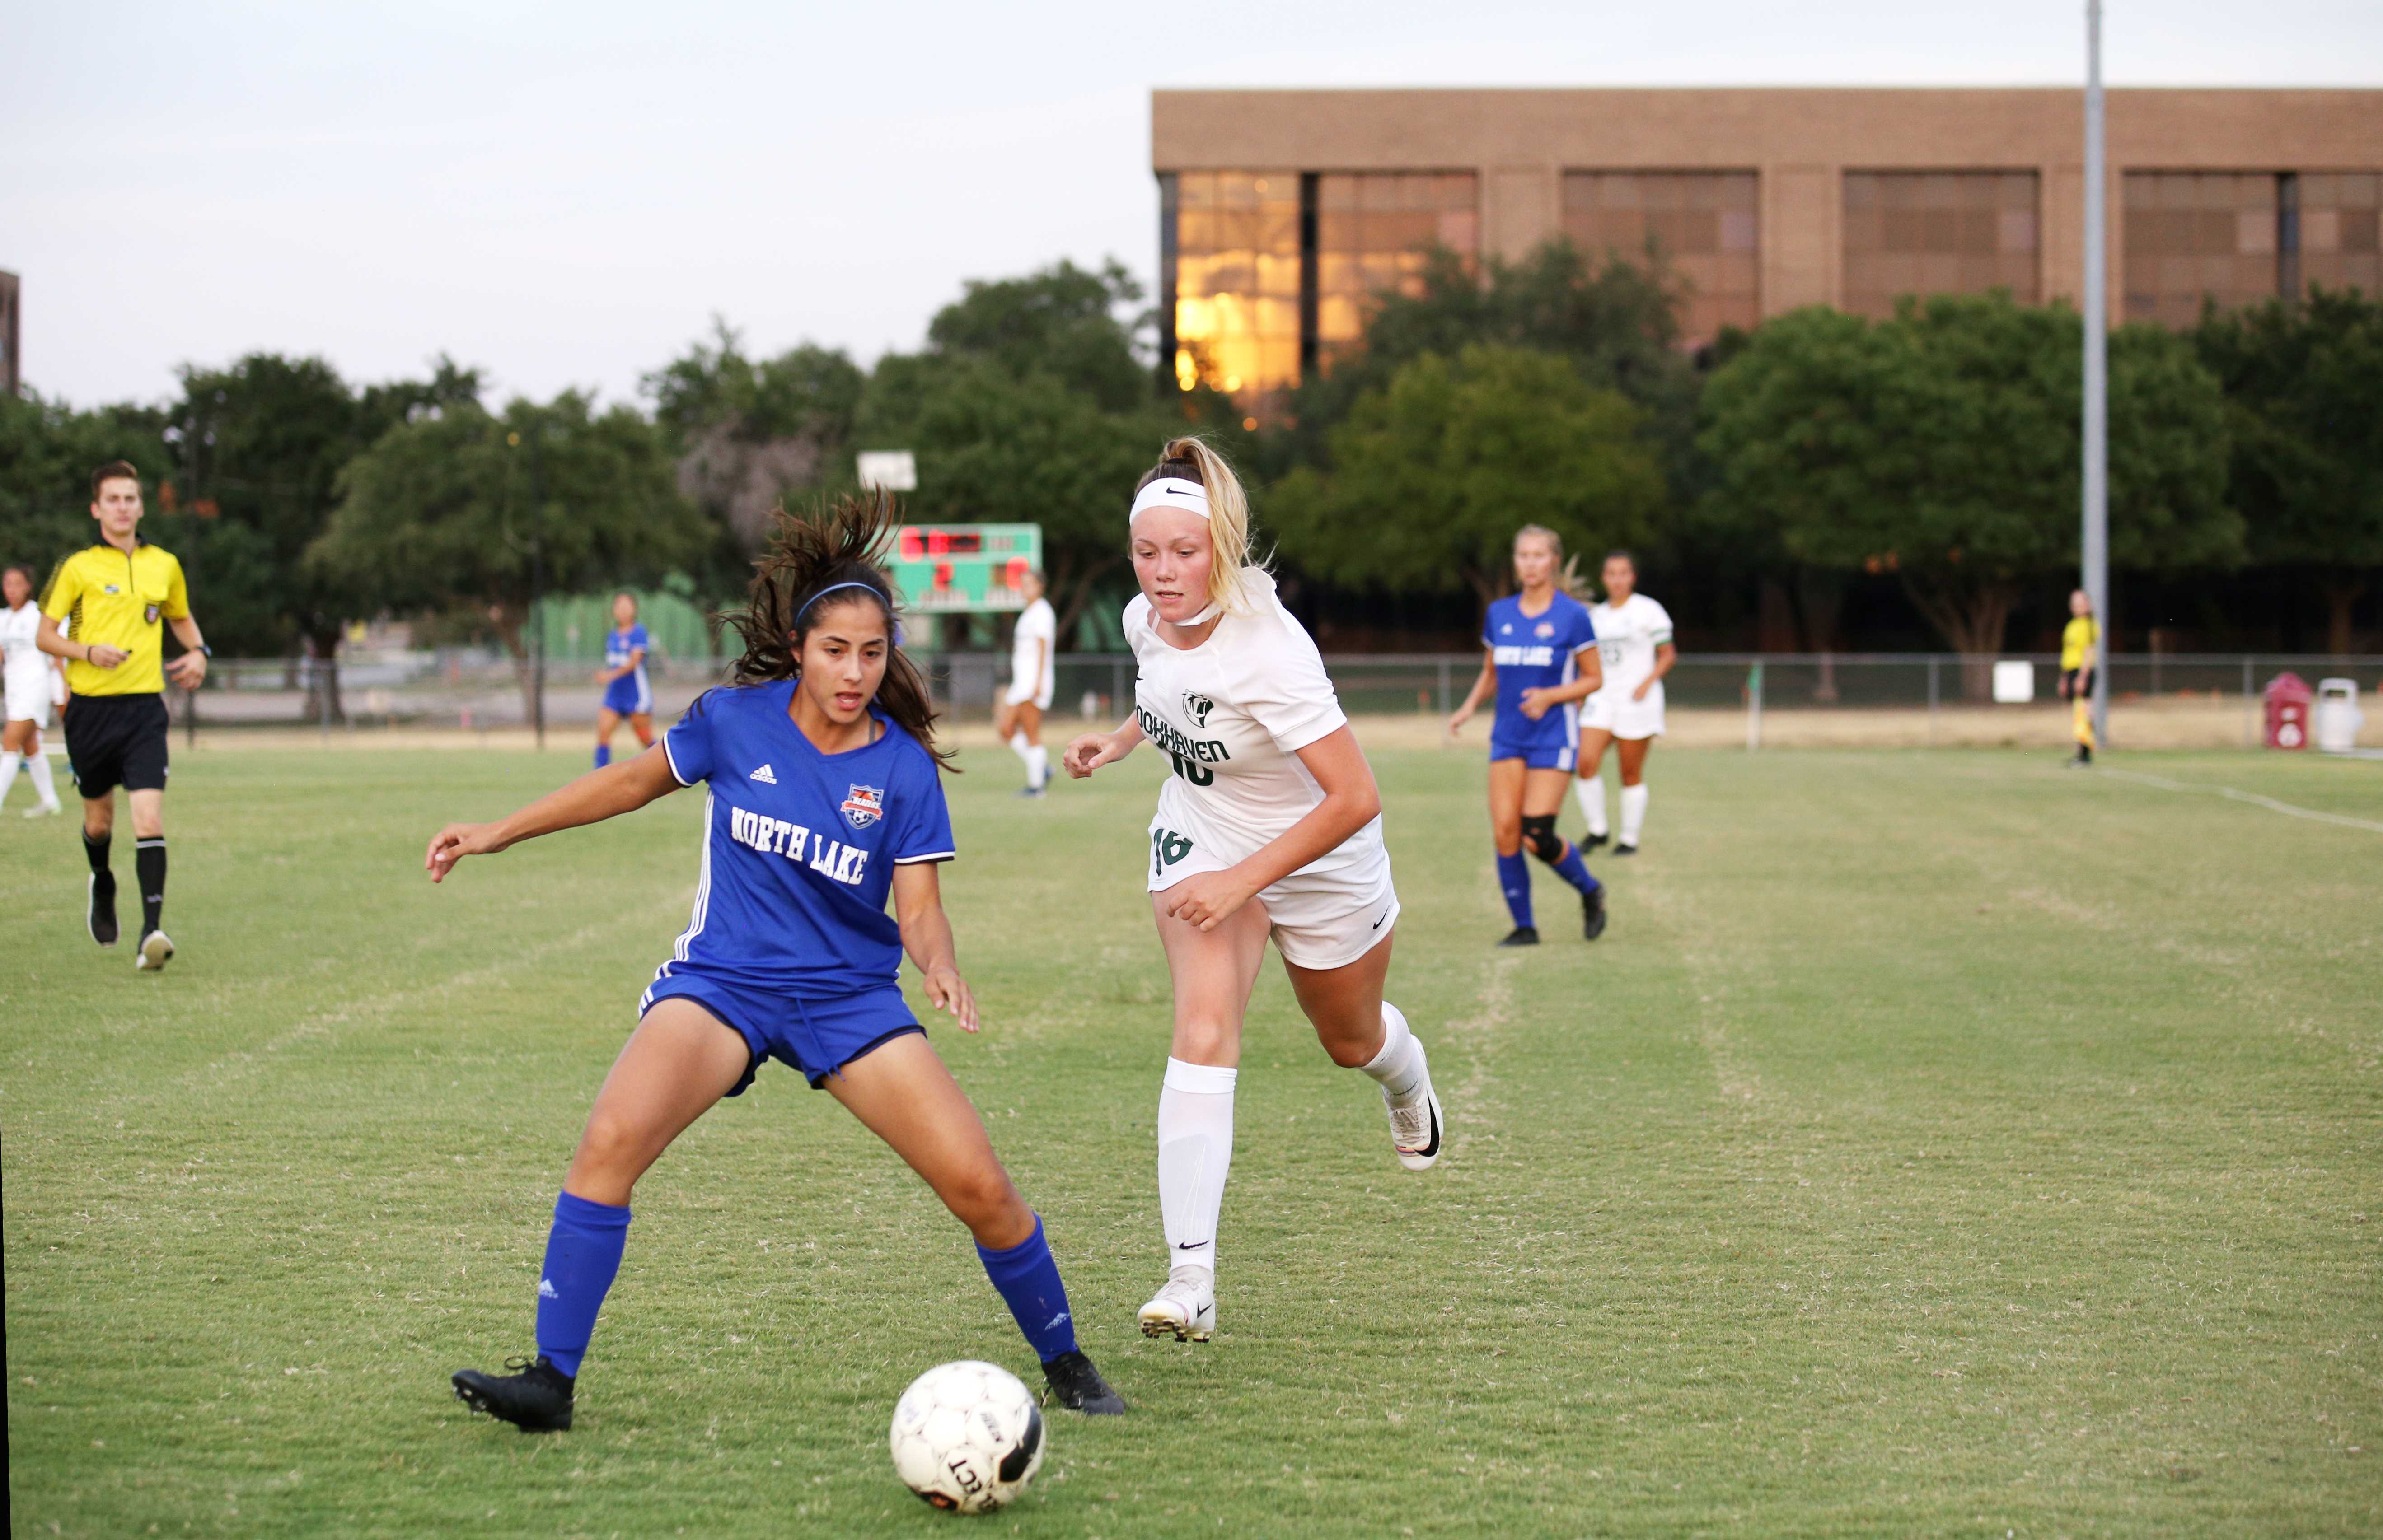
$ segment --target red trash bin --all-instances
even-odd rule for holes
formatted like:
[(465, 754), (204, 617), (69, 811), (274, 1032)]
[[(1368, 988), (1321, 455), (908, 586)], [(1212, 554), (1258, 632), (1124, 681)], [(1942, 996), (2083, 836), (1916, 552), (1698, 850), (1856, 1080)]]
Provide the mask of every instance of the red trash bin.
[(2309, 686), (2295, 674), (2287, 671), (2272, 680), (2265, 689), (2265, 745), (2271, 749), (2303, 750), (2309, 745), (2313, 693)]

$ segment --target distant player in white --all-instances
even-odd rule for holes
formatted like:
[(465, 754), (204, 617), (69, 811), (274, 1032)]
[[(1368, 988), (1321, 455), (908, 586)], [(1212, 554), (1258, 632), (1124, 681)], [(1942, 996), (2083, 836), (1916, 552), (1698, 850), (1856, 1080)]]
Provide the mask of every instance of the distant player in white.
[(1029, 780), (1020, 795), (1043, 796), (1049, 780), (1048, 757), (1041, 736), (1042, 717), (1052, 702), (1056, 686), (1055, 653), (1056, 632), (1056, 614), (1044, 597), (1043, 574), (1030, 570), (1019, 589), (1028, 601), (1017, 619), (1013, 639), (1012, 681), (996, 708), (996, 733), (1022, 758)]
[(5, 609), (0, 609), (0, 802), (4, 802), (22, 764), (31, 778), (39, 802), (23, 816), (31, 818), (57, 814), (62, 810), (43, 742), (53, 705), (64, 703), (64, 671), (58, 660), (41, 652), (36, 645), (43, 612), (33, 601), (33, 579), (29, 568), (11, 565), (0, 576), (0, 598), (5, 598)]
[(1615, 856), (1636, 855), (1649, 797), (1642, 774), (1653, 739), (1664, 733), (1664, 677), (1677, 661), (1671, 618), (1660, 603), (1636, 591), (1636, 562), (1628, 551), (1617, 550), (1606, 556), (1600, 575), (1607, 599), (1590, 610), (1603, 665), (1603, 686), (1589, 697), (1583, 717), (1575, 793), (1587, 822), (1589, 849), (1604, 844), (1609, 835), (1604, 789), (1599, 770), (1608, 742), (1619, 741), (1620, 817)]
[(1175, 994), (1172, 1041), (1157, 1110), (1158, 1182), (1170, 1277), (1139, 1316), (1145, 1336), (1206, 1341), (1215, 1330), (1216, 1229), (1231, 1155), (1235, 1080), (1244, 1012), (1271, 934), (1300, 1004), (1335, 1064), (1362, 1070), (1381, 1085), (1398, 1160), (1410, 1171), (1429, 1168), (1440, 1152), (1443, 1121), (1422, 1044), (1383, 993), (1399, 906), (1382, 836), (1379, 793), (1310, 636), (1278, 601), (1271, 576), (1248, 561), (1248, 509), (1231, 469), (1202, 438), (1173, 439), (1139, 486), (1130, 516), (1130, 551), (1141, 595), (1127, 605), (1122, 629), (1138, 659), (1134, 714), (1114, 733), (1081, 735), (1065, 750), (1064, 768), (1080, 779), (1149, 741), (1173, 762), (1148, 833), (1147, 884)]

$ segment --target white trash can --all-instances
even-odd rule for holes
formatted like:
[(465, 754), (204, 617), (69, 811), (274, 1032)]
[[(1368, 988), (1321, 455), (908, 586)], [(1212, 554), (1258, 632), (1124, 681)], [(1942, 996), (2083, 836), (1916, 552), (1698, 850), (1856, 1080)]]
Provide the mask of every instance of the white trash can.
[(2358, 686), (2351, 678), (2326, 678), (2319, 682), (2314, 717), (2314, 736), (2317, 747), (2325, 753), (2348, 754), (2355, 751), (2358, 733), (2364, 722), (2364, 715), (2357, 704)]

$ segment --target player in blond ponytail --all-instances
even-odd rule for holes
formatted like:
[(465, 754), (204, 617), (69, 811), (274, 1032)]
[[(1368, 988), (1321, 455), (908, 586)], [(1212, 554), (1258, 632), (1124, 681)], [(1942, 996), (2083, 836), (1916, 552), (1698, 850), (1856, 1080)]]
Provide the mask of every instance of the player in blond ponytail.
[(1173, 439), (1138, 486), (1128, 520), (1139, 595), (1125, 609), (1123, 630), (1138, 659), (1134, 714), (1115, 732), (1078, 737), (1062, 762), (1079, 779), (1150, 741), (1173, 762), (1148, 833), (1147, 884), (1175, 994), (1173, 1033), (1156, 1117), (1158, 1182), (1169, 1278), (1139, 1314), (1144, 1335), (1205, 1342), (1215, 1331), (1217, 1223), (1232, 1151), (1234, 1094), (1243, 1016), (1269, 936), (1321, 1044), (1338, 1066), (1361, 1069), (1382, 1087), (1397, 1159), (1411, 1171), (1429, 1168), (1440, 1152), (1443, 1121), (1422, 1044), (1384, 992), (1399, 906), (1382, 838), (1379, 794), (1309, 634), (1278, 601), (1272, 577), (1252, 558), (1248, 502), (1229, 465), (1203, 439)]

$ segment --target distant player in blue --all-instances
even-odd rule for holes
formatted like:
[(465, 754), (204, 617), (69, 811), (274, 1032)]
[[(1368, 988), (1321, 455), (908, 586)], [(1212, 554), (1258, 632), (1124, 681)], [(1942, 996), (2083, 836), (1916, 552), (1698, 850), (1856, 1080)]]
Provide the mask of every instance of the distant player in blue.
[(652, 699), (648, 670), (648, 635), (637, 619), (638, 604), (635, 596), (625, 591), (616, 594), (612, 602), (613, 628), (606, 636), (605, 666), (595, 677), (605, 687), (598, 720), (594, 766), (600, 770), (611, 763), (611, 744), (619, 724), (625, 716), (642, 747), (649, 747), (654, 740), (651, 718)]
[(846, 500), (817, 523), (784, 517), (735, 623), (746, 647), (728, 686), (706, 692), (668, 733), (661, 748), (589, 773), (497, 823), (449, 825), (429, 843), (425, 865), (438, 882), (465, 856), (496, 854), (523, 840), (629, 812), (685, 785), (706, 784), (706, 833), (693, 917), (639, 1002), (640, 1021), (599, 1092), (558, 1200), (538, 1287), (535, 1359), (512, 1361), (505, 1375), (463, 1369), (451, 1381), (466, 1404), (533, 1432), (569, 1428), (580, 1361), (623, 1255), (634, 1184), (677, 1136), (720, 1099), (742, 1093), (765, 1058), (778, 1058), (834, 1096), (913, 1167), (974, 1235), (982, 1264), (1040, 1360), (1057, 1403), (1087, 1413), (1126, 1409), (1078, 1346), (1069, 1304), (1039, 1217), (1020, 1198), (994, 1151), (982, 1120), (930, 1044), (896, 982), (905, 950), (920, 973), (927, 1000), (975, 1032), (978, 1008), (957, 969), (953, 932), (940, 903), (938, 864), (955, 856), (924, 681), (892, 645), (893, 589), (876, 561), (892, 530), (895, 505), (882, 498)]
[(1484, 628), (1485, 660), (1469, 694), (1450, 719), (1449, 733), (1455, 735), (1494, 687), (1497, 702), (1491, 734), (1488, 794), (1499, 879), (1514, 927), (1500, 946), (1537, 945), (1525, 845), (1582, 895), (1584, 938), (1595, 941), (1606, 928), (1604, 893), (1575, 848), (1554, 829), (1579, 749), (1578, 703), (1599, 688), (1602, 669), (1587, 609), (1558, 587), (1562, 560), (1561, 537), (1537, 524), (1525, 526), (1513, 540), (1513, 561), (1521, 592), (1490, 604)]

